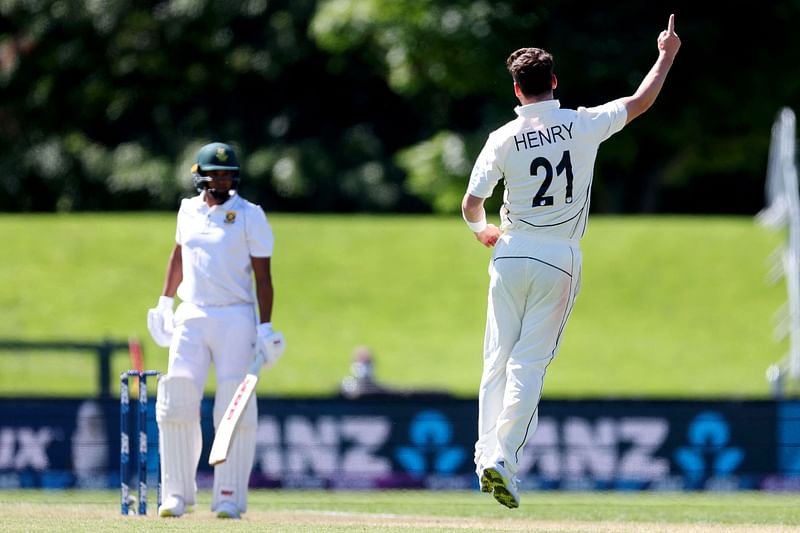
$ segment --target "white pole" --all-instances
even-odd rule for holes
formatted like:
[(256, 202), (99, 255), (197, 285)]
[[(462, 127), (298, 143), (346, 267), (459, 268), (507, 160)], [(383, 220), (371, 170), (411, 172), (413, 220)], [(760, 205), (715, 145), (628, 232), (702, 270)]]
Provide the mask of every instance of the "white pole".
[(772, 131), (767, 172), (766, 195), (767, 204), (757, 216), (759, 223), (775, 230), (786, 228), (788, 241), (780, 249), (778, 264), (772, 266), (770, 276), (776, 282), (780, 274), (785, 275), (788, 297), (787, 304), (782, 308), (775, 332), (778, 339), (789, 336), (789, 352), (784, 360), (777, 364), (771, 365), (767, 372), (768, 379), (773, 385), (773, 392), (782, 394), (784, 371), (791, 380), (800, 381), (800, 193), (795, 156), (796, 148), (796, 121), (794, 112), (789, 108), (783, 108), (773, 126)]
[(789, 331), (790, 347), (788, 362), (789, 377), (793, 380), (800, 380), (800, 202), (795, 154), (796, 132), (796, 124), (795, 115), (791, 109), (785, 107), (780, 114), (781, 129), (780, 144), (780, 166), (783, 179), (788, 218), (787, 269), (786, 274), (789, 303), (790, 333)]

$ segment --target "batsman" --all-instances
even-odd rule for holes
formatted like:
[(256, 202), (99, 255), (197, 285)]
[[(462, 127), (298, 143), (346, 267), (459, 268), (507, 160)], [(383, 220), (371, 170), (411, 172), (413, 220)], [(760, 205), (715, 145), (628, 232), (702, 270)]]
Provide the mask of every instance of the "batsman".
[[(169, 258), (162, 294), (156, 307), (148, 311), (147, 322), (150, 333), (158, 346), (169, 347), (168, 371), (159, 382), (156, 415), (160, 436), (162, 506), (158, 507), (160, 517), (178, 517), (193, 509), (196, 502), (196, 475), (202, 447), (200, 405), (210, 366), (214, 362), (217, 383), (214, 405), (214, 426), (218, 426), (231, 399), (255, 360), (268, 368), (278, 360), (285, 348), (284, 335), (272, 330), (273, 291), (271, 267), (274, 239), (270, 224), (262, 208), (238, 195), (240, 168), (235, 152), (229, 144), (215, 142), (205, 145), (199, 151), (191, 172), (199, 195), (182, 200), (177, 217), (176, 242)], [(257, 419), (257, 407), (254, 396), (248, 402), (231, 441), (226, 461), (215, 467), (211, 508), (220, 518), (239, 518), (247, 509), (248, 483), (255, 456)], [(172, 312), (176, 293), (182, 303)]]

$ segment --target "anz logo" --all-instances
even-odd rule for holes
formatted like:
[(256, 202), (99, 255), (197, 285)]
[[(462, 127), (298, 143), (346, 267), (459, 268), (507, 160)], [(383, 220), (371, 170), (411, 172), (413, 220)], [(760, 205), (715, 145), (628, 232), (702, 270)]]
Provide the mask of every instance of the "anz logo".
[(418, 413), (412, 420), (409, 427), (410, 445), (398, 447), (395, 451), (395, 457), (399, 464), (409, 473), (416, 476), (421, 476), (429, 473), (442, 474), (452, 474), (458, 471), (466, 458), (466, 454), (463, 448), (453, 444), (453, 430), (452, 425), (448, 418), (440, 412), (435, 410), (428, 410)]
[(689, 445), (677, 449), (673, 455), (676, 462), (684, 472), (687, 483), (690, 487), (698, 487), (707, 477), (724, 478), (732, 475), (741, 464), (745, 455), (742, 448), (730, 446), (730, 430), (728, 422), (717, 412), (706, 411), (697, 415), (688, 428), (688, 435)]

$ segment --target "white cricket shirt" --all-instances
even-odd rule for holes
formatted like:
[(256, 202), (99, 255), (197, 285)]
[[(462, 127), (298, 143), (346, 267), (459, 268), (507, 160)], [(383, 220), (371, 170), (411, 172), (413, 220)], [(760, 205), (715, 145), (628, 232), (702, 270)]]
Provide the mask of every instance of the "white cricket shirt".
[(235, 194), (223, 204), (209, 207), (200, 195), (182, 200), (177, 217), (176, 242), (182, 249), (183, 279), (176, 293), (181, 300), (200, 306), (223, 306), (255, 303), (251, 257), (271, 257), (274, 243), (272, 231), (264, 211), (260, 207)]
[(505, 189), (501, 218), (503, 230), (528, 229), (559, 238), (578, 240), (584, 235), (587, 221), (594, 164), (599, 144), (624, 127), (628, 113), (621, 101), (613, 101), (594, 108), (562, 109), (558, 100), (546, 101), (516, 107), (517, 118), (491, 133), (473, 168), (467, 192), (475, 197), (488, 198), (499, 181), (504, 179)]

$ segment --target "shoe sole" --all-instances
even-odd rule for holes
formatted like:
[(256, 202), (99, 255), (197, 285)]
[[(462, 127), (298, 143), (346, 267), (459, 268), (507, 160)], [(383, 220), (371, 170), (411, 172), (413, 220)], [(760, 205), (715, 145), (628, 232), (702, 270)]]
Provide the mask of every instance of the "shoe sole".
[(159, 510), (158, 516), (162, 518), (178, 518), (186, 514), (194, 512), (194, 505), (185, 506), (184, 513), (178, 514), (174, 513), (173, 511), (168, 509)]
[(492, 492), (496, 501), (511, 509), (519, 508), (519, 502), (508, 489), (502, 475), (497, 470), (490, 468), (484, 470), (481, 479), (481, 489), (483, 492), (484, 486), (488, 489), (484, 492)]
[(236, 508), (232, 509), (230, 505), (225, 505), (222, 507), (227, 507), (226, 509), (218, 510), (216, 513), (217, 518), (222, 519), (239, 519), (242, 517)]

